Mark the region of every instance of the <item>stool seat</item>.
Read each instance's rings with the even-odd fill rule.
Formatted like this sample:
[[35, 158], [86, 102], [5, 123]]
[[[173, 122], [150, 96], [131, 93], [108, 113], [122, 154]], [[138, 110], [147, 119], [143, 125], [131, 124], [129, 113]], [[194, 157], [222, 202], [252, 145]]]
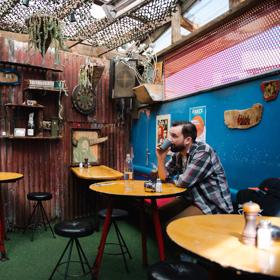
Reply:
[[180, 261], [175, 262], [177, 261], [172, 262], [164, 261], [165, 262], [160, 262], [153, 265], [148, 269], [148, 279], [151, 280], [187, 280], [185, 279], [192, 280], [207, 280], [208, 278], [208, 272], [201, 266], [197, 264], [184, 262]]
[[[91, 235], [95, 231], [92, 223], [88, 221], [75, 219], [75, 220], [64, 221], [56, 224], [54, 228], [55, 233], [60, 236], [70, 238], [63, 252], [53, 270], [49, 280], [51, 280], [56, 272], [60, 266], [65, 266], [64, 279], [67, 279], [69, 275], [69, 277], [78, 277], [78, 279], [86, 275], [91, 273], [91, 267], [79, 241], [79, 238]], [[68, 273], [70, 264], [79, 263], [83, 271], [79, 274], [74, 274]], [[76, 250], [78, 254], [79, 260], [73, 260], [72, 255], [73, 245]]]
[[52, 198], [52, 194], [48, 192], [32, 192], [27, 194], [27, 199], [29, 200], [36, 201], [40, 201], [51, 200]]
[[[113, 209], [112, 211], [111, 218], [116, 220], [121, 219], [128, 216], [128, 212], [126, 210], [120, 209]], [[107, 210], [105, 209], [101, 210], [100, 210], [98, 214], [101, 218], [105, 219], [106, 217]]]
[[65, 237], [74, 238], [78, 238], [87, 236], [91, 235], [94, 231], [94, 227], [93, 226], [90, 222], [76, 220], [73, 220], [69, 221], [65, 221], [58, 223], [54, 226], [54, 230], [56, 234]]

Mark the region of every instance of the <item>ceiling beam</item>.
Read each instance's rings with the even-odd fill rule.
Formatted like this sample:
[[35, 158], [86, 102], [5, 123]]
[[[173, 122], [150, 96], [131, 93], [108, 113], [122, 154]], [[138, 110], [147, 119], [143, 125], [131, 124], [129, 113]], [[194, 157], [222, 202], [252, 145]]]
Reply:
[[181, 40], [182, 39], [181, 30], [180, 32], [181, 26], [181, 8], [179, 5], [176, 7], [176, 11], [177, 12], [173, 13], [171, 20], [171, 43], [173, 44]]
[[199, 25], [194, 23], [188, 19], [187, 19], [182, 16], [181, 17], [180, 23], [181, 27], [182, 27], [191, 32], [192, 32], [199, 28]]
[[[165, 19], [165, 24], [159, 28], [158, 28], [150, 35], [148, 39], [143, 42], [149, 44], [148, 40], [153, 42], [157, 40], [170, 26], [172, 17], [169, 17]], [[182, 0], [181, 3], [181, 14], [183, 15], [197, 0]], [[180, 22], [181, 26], [190, 31], [192, 32], [191, 29], [195, 30], [199, 27], [197, 26], [190, 21], [186, 24], [186, 23], [183, 22], [184, 18], [180, 20], [182, 21]], [[189, 29], [187, 28], [186, 28], [187, 24], [190, 24], [190, 29]], [[192, 26], [193, 24], [193, 27], [191, 27]]]
[[239, 5], [240, 4], [246, 0], [229, 0], [229, 9], [231, 9]]

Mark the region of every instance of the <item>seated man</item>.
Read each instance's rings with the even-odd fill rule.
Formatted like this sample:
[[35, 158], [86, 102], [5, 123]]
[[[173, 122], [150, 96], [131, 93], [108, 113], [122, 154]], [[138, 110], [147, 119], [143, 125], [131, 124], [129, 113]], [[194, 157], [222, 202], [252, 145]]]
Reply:
[[156, 154], [158, 162], [158, 169], [159, 177], [164, 181], [177, 175], [177, 186], [190, 189], [182, 196], [177, 198], [165, 206], [161, 207], [161, 212], [166, 215], [167, 219], [175, 219], [186, 216], [206, 214], [231, 213], [233, 209], [230, 192], [222, 165], [215, 151], [208, 144], [200, 142], [196, 142], [197, 131], [195, 125], [190, 122], [174, 122], [170, 130], [170, 139], [172, 143], [171, 150], [174, 153], [169, 161], [165, 164], [166, 157], [169, 149], [164, 152], [157, 146]]

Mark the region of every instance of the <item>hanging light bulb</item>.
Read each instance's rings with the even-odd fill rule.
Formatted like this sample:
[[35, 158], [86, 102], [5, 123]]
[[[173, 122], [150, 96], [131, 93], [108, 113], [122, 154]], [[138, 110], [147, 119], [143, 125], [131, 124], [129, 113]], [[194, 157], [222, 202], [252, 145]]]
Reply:
[[29, 0], [22, 0], [22, 4], [27, 7], [29, 7]]

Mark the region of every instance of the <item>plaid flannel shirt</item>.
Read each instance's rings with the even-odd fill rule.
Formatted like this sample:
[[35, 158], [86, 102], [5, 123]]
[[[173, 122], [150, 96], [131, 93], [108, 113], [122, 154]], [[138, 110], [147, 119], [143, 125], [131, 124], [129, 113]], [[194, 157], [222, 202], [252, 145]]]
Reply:
[[192, 201], [201, 209], [204, 214], [231, 213], [233, 209], [230, 192], [227, 183], [224, 170], [216, 153], [209, 145], [201, 142], [194, 142], [190, 148], [189, 155], [187, 162], [184, 164], [180, 153], [173, 154], [170, 160], [165, 164], [170, 177], [178, 176], [177, 186], [189, 188], [189, 192], [187, 192], [188, 198], [191, 196]]

